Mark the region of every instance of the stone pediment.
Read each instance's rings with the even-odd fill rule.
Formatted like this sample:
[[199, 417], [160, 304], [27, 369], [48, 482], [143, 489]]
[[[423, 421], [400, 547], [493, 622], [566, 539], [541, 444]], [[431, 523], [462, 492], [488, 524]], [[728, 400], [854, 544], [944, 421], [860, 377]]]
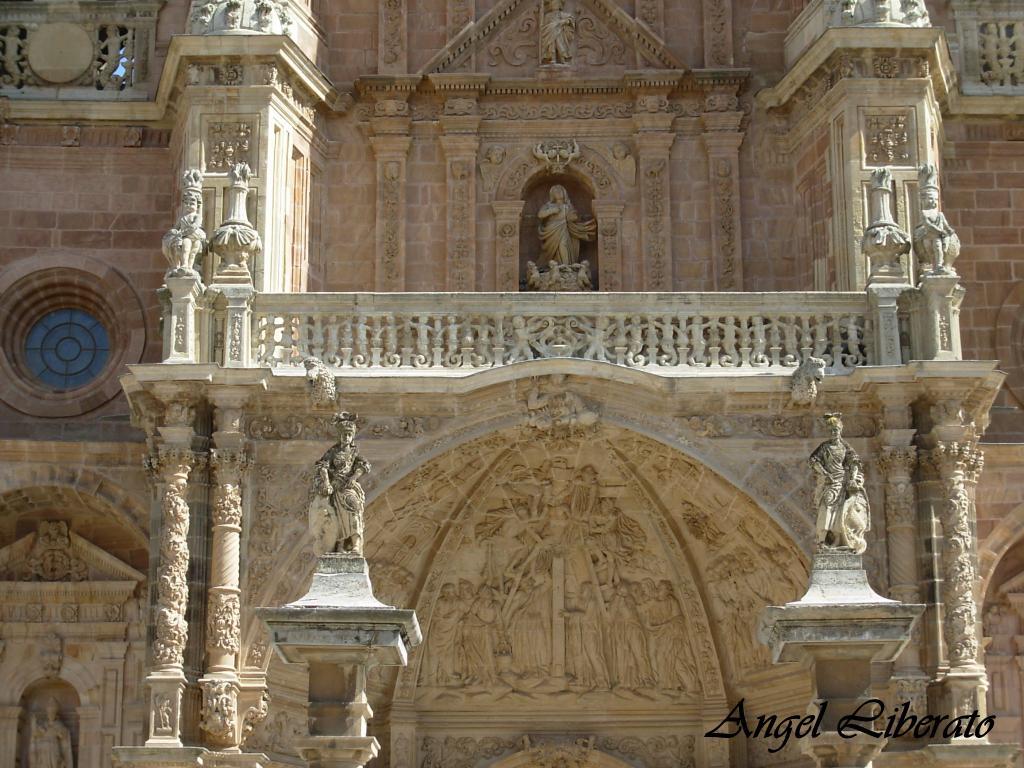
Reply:
[[101, 548], [68, 529], [65, 521], [41, 521], [37, 530], [0, 549], [0, 581], [35, 582], [73, 582], [92, 581], [141, 582], [145, 578], [143, 574]]
[[551, 65], [541, 62], [541, 31], [545, 13], [543, 0], [502, 0], [480, 18], [470, 22], [450, 40], [448, 44], [422, 68], [421, 74], [456, 73], [472, 71], [494, 75], [528, 76], [535, 73], [557, 77], [561, 74], [607, 76], [639, 68], [682, 69], [683, 65], [668, 49], [665, 43], [649, 26], [631, 16], [610, 0], [567, 0], [566, 11], [575, 21], [568, 63]]

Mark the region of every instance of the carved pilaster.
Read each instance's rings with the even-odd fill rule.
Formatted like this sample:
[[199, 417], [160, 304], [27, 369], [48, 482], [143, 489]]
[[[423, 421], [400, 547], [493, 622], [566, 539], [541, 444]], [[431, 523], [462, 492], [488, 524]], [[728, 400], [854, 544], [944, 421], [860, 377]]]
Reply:
[[884, 446], [879, 461], [879, 467], [885, 482], [885, 509], [890, 581], [890, 598], [914, 604], [919, 601], [916, 538], [917, 519], [915, 493], [912, 478], [916, 465], [917, 448], [908, 446]]
[[519, 234], [520, 222], [524, 201], [492, 202], [495, 218], [495, 291], [519, 291]]
[[375, 288], [379, 291], [399, 291], [405, 288], [405, 239], [406, 169], [407, 155], [411, 140], [408, 136], [396, 135], [383, 135], [370, 138], [377, 162], [376, 246]]
[[598, 238], [599, 288], [605, 291], [622, 291], [622, 219], [623, 209], [622, 205], [598, 201], [594, 201], [592, 208], [598, 224]]
[[407, 30], [406, 25], [407, 9], [405, 0], [383, 0], [379, 3], [378, 34], [378, 74], [400, 74], [407, 72]]
[[714, 67], [733, 66], [732, 18], [732, 0], [703, 0], [703, 23], [705, 62], [706, 67]]
[[[475, 171], [477, 154], [479, 147], [479, 137], [474, 134], [448, 133], [440, 138], [446, 159], [447, 197], [447, 289], [451, 291], [470, 291], [475, 289], [476, 259], [476, 175]], [[456, 99], [468, 103], [459, 106], [459, 110], [472, 108], [475, 112], [475, 101], [464, 97]]]
[[715, 281], [715, 290], [728, 291], [742, 290], [742, 248], [741, 244], [739, 148], [744, 135], [737, 131], [715, 131], [703, 135], [708, 158], [710, 206], [712, 214], [712, 247]]
[[669, 291], [673, 289], [673, 273], [671, 239], [670, 194], [670, 167], [669, 152], [675, 137], [674, 133], [660, 132], [640, 132], [636, 136], [641, 194], [641, 256], [643, 280], [642, 289], [652, 291]]

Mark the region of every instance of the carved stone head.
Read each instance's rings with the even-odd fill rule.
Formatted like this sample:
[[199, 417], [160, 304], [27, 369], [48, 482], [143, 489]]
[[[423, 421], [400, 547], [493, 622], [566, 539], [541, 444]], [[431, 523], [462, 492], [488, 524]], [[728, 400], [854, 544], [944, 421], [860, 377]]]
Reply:
[[334, 415], [332, 422], [337, 432], [340, 442], [347, 445], [353, 443], [357, 429], [357, 418], [356, 414], [347, 412], [339, 412]]
[[842, 437], [843, 425], [840, 412], [825, 414], [824, 420], [832, 439], [838, 439]]
[[938, 176], [936, 166], [930, 163], [924, 165], [920, 168], [918, 177], [920, 205], [922, 210], [937, 210], [939, 203], [939, 195]]

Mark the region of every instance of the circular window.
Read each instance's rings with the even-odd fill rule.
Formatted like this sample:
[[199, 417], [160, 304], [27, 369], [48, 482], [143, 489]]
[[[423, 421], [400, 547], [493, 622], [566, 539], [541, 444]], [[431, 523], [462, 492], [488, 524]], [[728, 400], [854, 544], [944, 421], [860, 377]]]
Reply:
[[43, 383], [57, 390], [71, 390], [89, 383], [101, 373], [109, 359], [110, 347], [109, 337], [106, 329], [100, 321], [84, 310], [78, 309], [62, 309], [50, 312], [36, 322], [28, 332], [25, 342], [25, 358], [28, 369]]
[[115, 268], [84, 256], [74, 257], [75, 267], [67, 267], [68, 254], [56, 253], [17, 261], [0, 271], [0, 383], [0, 398], [8, 405], [24, 413], [47, 418], [77, 416], [94, 410], [121, 394], [119, 376], [125, 365], [139, 362], [146, 346], [146, 318], [135, 288]]

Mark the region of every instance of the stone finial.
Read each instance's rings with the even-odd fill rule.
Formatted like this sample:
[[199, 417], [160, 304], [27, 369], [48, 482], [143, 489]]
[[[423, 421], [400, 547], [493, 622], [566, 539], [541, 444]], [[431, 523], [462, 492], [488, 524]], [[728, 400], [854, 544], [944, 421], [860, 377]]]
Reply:
[[202, 212], [203, 200], [202, 195], [203, 173], [195, 168], [184, 171], [182, 178], [181, 213], [175, 225], [164, 236], [162, 242], [162, 250], [169, 263], [168, 276], [175, 277], [182, 277], [196, 274], [195, 264], [207, 247], [207, 236], [202, 227]]
[[896, 223], [892, 215], [892, 174], [890, 168], [882, 167], [872, 171], [869, 195], [870, 224], [865, 230], [862, 240], [862, 250], [870, 262], [869, 283], [906, 283], [906, 274], [900, 261], [901, 257], [909, 253], [911, 248], [911, 237]]
[[939, 191], [938, 172], [936, 166], [929, 163], [920, 167], [918, 176], [921, 219], [914, 230], [913, 243], [921, 274], [946, 275], [956, 275], [953, 265], [960, 252], [960, 239], [939, 208]]
[[217, 279], [232, 282], [251, 282], [249, 266], [250, 258], [262, 253], [262, 244], [259, 234], [253, 227], [248, 218], [246, 209], [251, 171], [246, 163], [238, 163], [229, 170], [228, 176], [230, 183], [228, 202], [227, 218], [214, 232], [211, 242], [212, 249], [220, 260], [217, 270]]
[[291, 33], [292, 19], [288, 0], [193, 0], [190, 16], [190, 33], [196, 35], [223, 34], [238, 34], [245, 33], [287, 35]]

